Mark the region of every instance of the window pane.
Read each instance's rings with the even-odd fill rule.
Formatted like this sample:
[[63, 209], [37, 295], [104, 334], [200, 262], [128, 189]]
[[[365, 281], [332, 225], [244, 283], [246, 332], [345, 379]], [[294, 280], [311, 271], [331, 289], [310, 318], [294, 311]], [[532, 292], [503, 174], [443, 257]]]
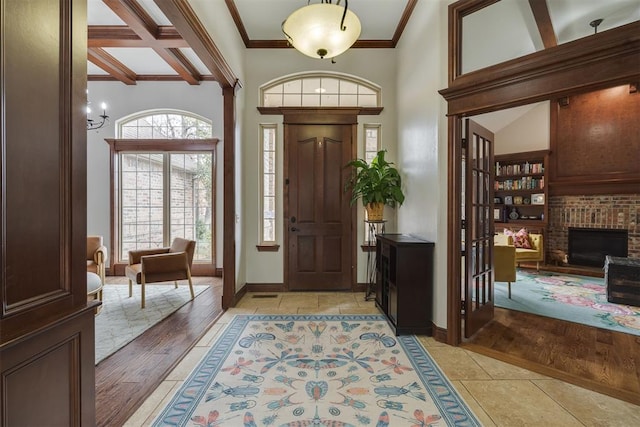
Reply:
[[323, 93], [321, 96], [321, 102], [322, 106], [331, 107], [335, 107], [339, 106], [339, 96], [336, 94], [331, 94]]
[[283, 91], [285, 94], [289, 94], [293, 93], [298, 94], [302, 92], [302, 84], [301, 80], [293, 80], [295, 81], [290, 81], [283, 84]]
[[307, 94], [311, 94], [315, 93], [319, 94], [321, 91], [320, 78], [308, 78], [302, 80], [302, 92]]
[[283, 97], [283, 105], [286, 106], [301, 106], [301, 94], [285, 94]]
[[357, 104], [358, 96], [356, 95], [347, 95], [344, 94], [340, 95], [340, 106], [356, 106]]
[[375, 95], [359, 95], [358, 98], [359, 99], [358, 106], [363, 107], [376, 107], [377, 105], [377, 96]]
[[326, 91], [323, 93], [331, 94], [335, 94], [339, 93], [339, 81], [338, 79], [330, 78], [322, 78], [322, 88]]
[[302, 95], [302, 105], [312, 107], [316, 106], [320, 106], [320, 93], [317, 93], [313, 94], [306, 94]]
[[176, 237], [182, 237], [196, 240], [196, 249], [195, 260], [211, 260], [212, 230], [212, 198], [211, 155], [204, 153], [190, 154], [171, 154], [171, 211], [170, 216], [171, 240]]
[[265, 94], [264, 97], [264, 104], [262, 104], [266, 107], [277, 107], [283, 105], [283, 98], [281, 94]]
[[342, 80], [340, 83], [340, 93], [343, 94], [357, 94], [358, 92], [358, 85], [355, 83], [348, 81]]

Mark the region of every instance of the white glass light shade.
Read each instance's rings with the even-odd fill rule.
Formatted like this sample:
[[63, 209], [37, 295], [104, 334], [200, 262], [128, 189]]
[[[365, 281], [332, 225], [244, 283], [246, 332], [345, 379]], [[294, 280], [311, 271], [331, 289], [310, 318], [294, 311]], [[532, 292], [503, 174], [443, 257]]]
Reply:
[[357, 16], [348, 9], [344, 21], [344, 32], [341, 28], [341, 22], [345, 7], [327, 3], [320, 3], [306, 6], [294, 11], [281, 26], [288, 40], [297, 50], [306, 55], [315, 58], [332, 58], [344, 52], [355, 43], [361, 33], [361, 25]]

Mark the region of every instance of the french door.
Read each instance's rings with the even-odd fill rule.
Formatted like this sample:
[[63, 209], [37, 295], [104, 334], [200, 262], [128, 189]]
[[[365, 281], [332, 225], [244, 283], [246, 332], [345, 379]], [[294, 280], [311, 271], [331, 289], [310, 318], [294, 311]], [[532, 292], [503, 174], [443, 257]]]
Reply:
[[493, 145], [494, 135], [488, 130], [468, 118], [465, 122], [466, 147], [464, 151], [465, 155], [464, 224], [465, 259], [464, 284], [464, 337], [470, 337], [492, 319], [494, 315], [493, 264], [493, 236], [494, 232], [493, 217]]

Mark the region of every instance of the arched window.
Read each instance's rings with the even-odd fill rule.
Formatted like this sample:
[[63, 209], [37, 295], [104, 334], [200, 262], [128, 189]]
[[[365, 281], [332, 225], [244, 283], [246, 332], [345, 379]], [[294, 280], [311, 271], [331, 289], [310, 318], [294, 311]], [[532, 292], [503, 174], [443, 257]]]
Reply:
[[173, 110], [167, 111], [159, 111], [155, 110], [134, 114], [118, 121], [118, 130], [120, 138], [129, 139], [203, 139], [212, 137], [212, 128], [211, 121], [203, 117], [195, 115], [191, 113]]
[[129, 250], [169, 246], [175, 237], [197, 240], [194, 262], [212, 264], [214, 257], [214, 206], [215, 148], [217, 140], [212, 138], [211, 120], [187, 112], [172, 110], [163, 111], [155, 110], [135, 114], [117, 121], [117, 128], [120, 139], [108, 141], [118, 163], [112, 173], [114, 181], [114, 226], [117, 262], [127, 262]]
[[373, 83], [357, 77], [341, 73], [311, 72], [309, 73], [300, 73], [283, 77], [267, 83], [260, 87], [261, 95], [261, 107], [381, 107], [381, 88]]

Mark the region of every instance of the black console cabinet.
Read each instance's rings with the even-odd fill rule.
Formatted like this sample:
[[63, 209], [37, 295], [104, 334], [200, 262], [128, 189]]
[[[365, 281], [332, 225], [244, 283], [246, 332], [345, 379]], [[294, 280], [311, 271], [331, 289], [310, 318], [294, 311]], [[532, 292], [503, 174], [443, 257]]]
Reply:
[[433, 275], [433, 257], [434, 243], [404, 234], [381, 234], [376, 236], [376, 304], [386, 315], [392, 328], [396, 335], [411, 334], [432, 335]]

